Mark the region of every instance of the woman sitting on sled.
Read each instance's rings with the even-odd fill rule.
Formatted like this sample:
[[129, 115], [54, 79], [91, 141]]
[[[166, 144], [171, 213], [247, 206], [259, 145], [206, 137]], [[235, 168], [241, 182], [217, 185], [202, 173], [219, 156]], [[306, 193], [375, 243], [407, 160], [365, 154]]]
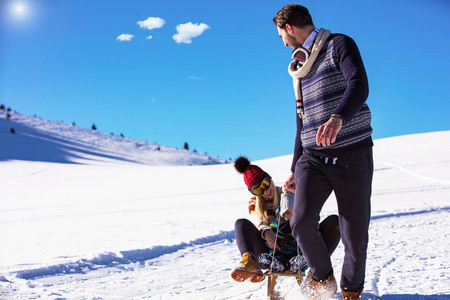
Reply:
[[[243, 175], [245, 184], [253, 195], [248, 205], [251, 221], [247, 219], [238, 219], [235, 223], [236, 242], [242, 257], [241, 265], [232, 271], [231, 276], [234, 280], [241, 282], [248, 280], [255, 283], [263, 281], [265, 277], [261, 269], [269, 269], [273, 272], [282, 273], [288, 271], [292, 273], [300, 273], [307, 268], [306, 261], [292, 236], [289, 221], [292, 211], [294, 194], [285, 191], [280, 187], [275, 186], [270, 175], [257, 166], [251, 164], [246, 157], [241, 156], [236, 160], [234, 165], [237, 171]], [[327, 247], [329, 254], [333, 252], [339, 243], [340, 237], [338, 218], [336, 215], [331, 215], [318, 225]]]

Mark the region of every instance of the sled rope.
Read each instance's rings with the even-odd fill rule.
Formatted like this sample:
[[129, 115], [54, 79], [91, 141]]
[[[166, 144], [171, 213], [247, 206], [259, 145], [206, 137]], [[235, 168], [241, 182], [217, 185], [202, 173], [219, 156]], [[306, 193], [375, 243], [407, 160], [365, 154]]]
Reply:
[[[281, 214], [278, 214], [277, 224], [276, 228], [275, 245], [274, 250], [272, 253], [272, 262], [270, 265], [269, 273], [271, 274], [273, 273], [272, 268], [273, 262], [275, 258], [275, 255], [277, 243], [279, 232], [278, 228], [280, 223], [281, 218]], [[299, 247], [300, 246], [296, 245], [297, 253], [297, 264], [299, 264], [298, 257], [300, 256], [300, 252]], [[299, 270], [298, 268], [298, 274], [302, 273], [301, 272], [300, 268]]]
[[[301, 279], [304, 277], [301, 275], [301, 271], [299, 268], [297, 273], [273, 273], [272, 266], [271, 262], [270, 267], [270, 268], [264, 275], [268, 277], [267, 292], [267, 298], [268, 300], [272, 299], [272, 295], [276, 282], [277, 278], [280, 276], [295, 276], [297, 280], [297, 281], [300, 285]], [[278, 222], [276, 228], [275, 245], [275, 249], [276, 249], [279, 231], [278, 228], [280, 223], [280, 219], [281, 217], [279, 213], [278, 218]], [[274, 250], [272, 254], [272, 263], [273, 261], [275, 257], [275, 250]], [[297, 256], [298, 258], [300, 254], [298, 244], [297, 247]], [[298, 260], [297, 263], [298, 265]]]
[[[275, 253], [277, 248], [278, 236], [278, 226], [280, 226], [281, 214], [278, 214], [277, 227], [276, 226], [275, 239], [275, 248], [272, 253], [272, 262], [270, 265], [269, 273], [271, 274], [273, 273], [272, 270], [273, 261], [275, 258]], [[300, 255], [300, 250], [298, 246], [299, 245], [296, 245], [297, 251], [297, 265], [298, 263], [298, 258]], [[298, 272], [299, 275], [301, 272], [300, 267], [297, 272]]]
[[273, 262], [275, 258], [275, 254], [276, 250], [278, 237], [279, 233], [278, 227], [279, 227], [281, 216], [281, 212], [279, 215], [278, 213], [278, 218], [277, 222], [276, 231], [275, 241], [274, 248], [275, 248], [273, 252], [272, 253], [272, 263], [270, 265], [270, 273], [272, 273], [272, 268]]

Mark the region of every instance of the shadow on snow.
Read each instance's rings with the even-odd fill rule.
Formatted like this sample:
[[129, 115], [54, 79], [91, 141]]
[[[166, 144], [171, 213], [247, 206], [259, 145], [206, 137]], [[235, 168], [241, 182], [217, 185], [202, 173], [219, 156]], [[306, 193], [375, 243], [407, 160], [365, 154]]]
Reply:
[[26, 270], [22, 270], [15, 273], [15, 277], [28, 280], [48, 276], [55, 276], [63, 274], [82, 274], [102, 268], [107, 267], [112, 267], [134, 263], [142, 263], [146, 261], [190, 247], [225, 241], [231, 241], [235, 239], [235, 232], [234, 231], [229, 231], [221, 232], [215, 235], [200, 238], [187, 243], [185, 242], [176, 245], [164, 246], [160, 245], [145, 249], [140, 249], [124, 251], [117, 253], [103, 253], [91, 259], [82, 259], [75, 262], [64, 263], [55, 265], [46, 266], [41, 268]]
[[[3, 130], [0, 133], [0, 161], [16, 160], [35, 161], [58, 163], [75, 163], [74, 159], [87, 159], [86, 155], [92, 156], [91, 160], [103, 158], [132, 162], [134, 161], [117, 156], [94, 151], [89, 149], [90, 145], [55, 136], [41, 130], [28, 127], [10, 120], [0, 119], [0, 126]], [[17, 133], [12, 134], [5, 130], [10, 127], [13, 127]]]

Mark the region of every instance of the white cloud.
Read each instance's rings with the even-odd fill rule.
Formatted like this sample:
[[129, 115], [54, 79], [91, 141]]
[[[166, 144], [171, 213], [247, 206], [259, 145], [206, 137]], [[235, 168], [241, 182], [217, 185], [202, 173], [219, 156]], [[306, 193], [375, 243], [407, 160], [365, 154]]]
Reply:
[[131, 41], [132, 38], [134, 38], [134, 35], [128, 34], [122, 34], [118, 36], [117, 39], [118, 40], [122, 42], [125, 41]]
[[146, 37], [146, 39], [152, 39], [154, 37], [150, 35], [151, 36]]
[[150, 17], [143, 21], [138, 21], [137, 24], [142, 28], [149, 30], [160, 28], [165, 24], [165, 20], [161, 18], [157, 17]]
[[203, 23], [199, 24], [198, 23], [194, 24], [190, 22], [189, 23], [177, 25], [176, 29], [178, 32], [177, 34], [173, 35], [173, 39], [178, 43], [185, 43], [190, 44], [192, 43], [191, 39], [198, 36], [202, 34], [205, 30], [210, 28], [208, 25]]
[[198, 80], [204, 80], [206, 79], [202, 77], [192, 76], [188, 76], [189, 79]]

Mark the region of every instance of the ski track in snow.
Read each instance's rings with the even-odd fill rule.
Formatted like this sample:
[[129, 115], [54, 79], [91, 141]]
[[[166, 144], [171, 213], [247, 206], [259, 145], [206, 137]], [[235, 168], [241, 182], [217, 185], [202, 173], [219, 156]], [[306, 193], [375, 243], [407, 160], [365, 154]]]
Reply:
[[15, 273], [17, 278], [30, 280], [46, 276], [53, 276], [61, 274], [80, 273], [82, 274], [88, 272], [95, 271], [101, 268], [108, 267], [122, 266], [128, 264], [141, 263], [158, 257], [164, 255], [179, 251], [189, 247], [199, 246], [220, 241], [230, 240], [234, 239], [234, 231], [229, 231], [227, 232], [221, 232], [218, 234], [197, 239], [188, 243], [182, 243], [175, 245], [160, 245], [145, 249], [141, 249], [122, 251], [118, 253], [104, 253], [92, 259], [82, 259], [75, 262], [53, 265], [35, 269], [19, 271]]
[[[97, 289], [98, 297], [91, 299], [265, 299], [266, 282], [259, 284], [244, 283], [236, 284], [229, 276], [233, 266], [239, 263], [238, 251], [234, 239], [234, 230], [184, 243], [170, 246], [157, 246], [147, 249], [125, 251], [118, 253], [106, 253], [92, 259], [16, 272], [16, 277], [9, 280], [3, 279], [1, 286], [26, 285], [29, 292], [26, 299], [62, 299], [89, 299], [82, 296], [75, 297], [67, 295], [80, 294], [83, 289]], [[435, 228], [440, 223], [442, 237], [448, 240], [450, 233], [446, 232], [450, 217], [448, 206], [446, 209], [410, 212], [402, 215], [381, 215], [372, 217], [366, 287], [363, 299], [435, 300], [450, 299], [450, 289], [448, 285], [450, 278], [446, 264], [450, 253], [443, 243], [439, 248], [431, 243], [423, 245], [423, 237], [430, 228]], [[278, 280], [273, 299], [296, 299], [300, 297], [296, 282], [293, 278], [282, 278]], [[336, 278], [339, 280], [343, 249], [340, 245], [333, 256]], [[408, 288], [414, 287], [417, 283], [423, 285], [427, 295], [408, 294]], [[407, 283], [401, 291], [390, 294], [390, 286], [396, 286], [399, 280]], [[384, 233], [387, 228], [393, 230], [393, 234], [386, 237], [378, 236], [378, 232]], [[425, 214], [434, 221], [430, 224], [417, 217]], [[434, 278], [428, 278], [429, 272], [424, 271], [431, 267], [435, 273]], [[405, 259], [397, 259], [399, 255], [406, 256], [411, 265], [404, 265]], [[214, 260], [216, 265], [201, 264], [205, 260]], [[8, 293], [4, 290], [0, 295], [8, 298]], [[48, 278], [58, 276], [57, 282]], [[173, 277], [164, 275], [173, 271]], [[415, 233], [412, 237], [409, 233], [412, 229]]]
[[[408, 290], [412, 290], [418, 285], [422, 286], [424, 292], [428, 295], [445, 291], [450, 298], [450, 289], [447, 284], [450, 280], [450, 275], [447, 268], [450, 252], [448, 248], [450, 236], [449, 230], [450, 218], [449, 207], [445, 209], [411, 212], [406, 214], [377, 216], [372, 218], [370, 234], [370, 244], [368, 252], [368, 278], [366, 278], [366, 290], [371, 284], [374, 295], [389, 295], [395, 287], [395, 294], [407, 294]], [[443, 242], [437, 245], [429, 234], [431, 230], [435, 231], [433, 235], [441, 236]], [[392, 234], [388, 236], [379, 236], [386, 230], [391, 230]]]
[[[15, 273], [15, 277], [29, 280], [47, 276], [53, 276], [61, 274], [78, 273], [85, 273], [91, 271], [95, 271], [100, 268], [137, 263], [141, 263], [167, 254], [182, 250], [189, 247], [198, 246], [203, 246], [212, 243], [230, 241], [234, 240], [234, 231], [219, 232], [218, 234], [197, 239], [187, 243], [182, 243], [175, 245], [158, 245], [150, 248], [121, 251], [117, 253], [111, 252], [103, 253], [94, 258], [88, 259], [83, 259], [72, 262], [47, 266], [41, 268], [19, 271]], [[375, 216], [371, 217], [371, 222], [383, 219], [388, 219], [399, 218], [407, 216], [412, 216], [450, 211], [450, 207], [439, 208], [403, 213], [398, 213]]]
[[[450, 181], [437, 179], [437, 178], [429, 176], [425, 176], [417, 172], [415, 172], [407, 168], [408, 167], [410, 168], [416, 166], [421, 166], [428, 165], [423, 163], [419, 164], [403, 165], [386, 162], [377, 162], [377, 165], [385, 165], [389, 166], [386, 168], [382, 168], [374, 170], [377, 171], [393, 169], [396, 169], [403, 173], [404, 173], [422, 180], [435, 182], [437, 183], [446, 185], [450, 187]], [[440, 161], [437, 163], [441, 164], [443, 163], [447, 163], [450, 161]], [[433, 163], [428, 163], [431, 164]]]

